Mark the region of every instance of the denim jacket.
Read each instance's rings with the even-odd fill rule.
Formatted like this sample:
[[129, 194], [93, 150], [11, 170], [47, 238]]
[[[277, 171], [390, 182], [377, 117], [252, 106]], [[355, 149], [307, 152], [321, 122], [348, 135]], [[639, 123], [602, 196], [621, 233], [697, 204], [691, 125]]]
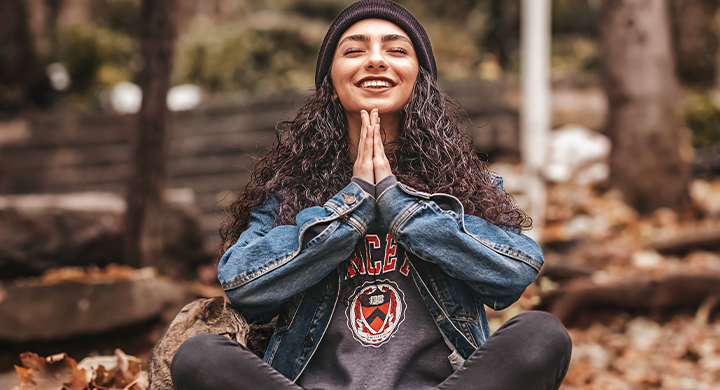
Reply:
[[[266, 323], [278, 315], [277, 326], [263, 360], [294, 382], [299, 377], [321, 341], [335, 309], [342, 285], [347, 281], [347, 260], [375, 217], [395, 240], [405, 248], [411, 264], [411, 274], [429, 310], [452, 353], [449, 358], [454, 368], [458, 368], [490, 335], [484, 304], [498, 311], [514, 303], [535, 279], [543, 263], [542, 251], [534, 241], [521, 233], [502, 229], [478, 217], [464, 214], [461, 202], [451, 195], [423, 193], [401, 183], [390, 186], [376, 199], [353, 181], [321, 207], [310, 207], [297, 214], [296, 225], [274, 226], [278, 205], [277, 199], [271, 198], [251, 212], [248, 228], [222, 257], [218, 269], [219, 280], [233, 306], [251, 323]], [[302, 239], [308, 230], [319, 223], [327, 226], [309, 241]], [[502, 179], [496, 176], [494, 183], [502, 189]], [[439, 207], [437, 203], [450, 204], [450, 211]]]

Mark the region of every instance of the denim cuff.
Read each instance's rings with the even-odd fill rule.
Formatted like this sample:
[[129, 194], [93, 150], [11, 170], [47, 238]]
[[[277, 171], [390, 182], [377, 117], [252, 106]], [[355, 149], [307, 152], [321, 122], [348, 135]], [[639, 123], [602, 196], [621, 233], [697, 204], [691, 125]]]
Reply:
[[373, 184], [359, 177], [355, 176], [351, 177], [351, 182], [358, 184], [363, 190], [375, 198], [376, 196], [376, 185]]
[[389, 175], [383, 179], [375, 185], [376, 198], [384, 192], [390, 187], [393, 186], [398, 183], [398, 182], [395, 175]]
[[352, 225], [362, 234], [365, 234], [370, 223], [375, 219], [376, 211], [376, 203], [372, 195], [366, 191], [357, 183], [352, 182], [324, 204], [324, 207], [329, 210], [337, 214], [338, 217], [346, 219]]
[[377, 202], [380, 222], [394, 238], [397, 234], [397, 231], [403, 227], [410, 219], [421, 204], [426, 201], [433, 201], [443, 210], [452, 210], [462, 218], [463, 212], [463, 206], [459, 201], [451, 196], [444, 194], [431, 194], [417, 190], [402, 183], [396, 182], [396, 184], [389, 187], [378, 195]]

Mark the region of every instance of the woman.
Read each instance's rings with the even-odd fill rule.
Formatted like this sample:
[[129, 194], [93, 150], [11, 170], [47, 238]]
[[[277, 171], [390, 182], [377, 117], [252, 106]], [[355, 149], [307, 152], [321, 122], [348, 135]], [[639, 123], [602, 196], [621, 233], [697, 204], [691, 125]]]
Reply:
[[172, 364], [173, 380], [177, 389], [221, 388], [264, 389], [558, 389], [566, 372], [570, 355], [570, 340], [561, 324], [549, 314], [528, 312], [511, 319], [490, 337], [483, 304], [499, 310], [515, 302], [535, 278], [544, 260], [539, 246], [520, 232], [530, 221], [502, 190], [502, 180], [489, 172], [458, 125], [458, 115], [437, 88], [434, 56], [425, 30], [406, 9], [388, 0], [363, 0], [345, 9], [331, 25], [320, 51], [316, 73], [316, 91], [302, 107], [287, 133], [258, 165], [248, 186], [231, 208], [231, 216], [222, 231], [226, 252], [219, 264], [219, 278], [232, 304], [252, 323], [265, 323], [277, 316], [277, 326], [263, 361], [231, 340], [211, 335], [196, 336], [182, 345]]

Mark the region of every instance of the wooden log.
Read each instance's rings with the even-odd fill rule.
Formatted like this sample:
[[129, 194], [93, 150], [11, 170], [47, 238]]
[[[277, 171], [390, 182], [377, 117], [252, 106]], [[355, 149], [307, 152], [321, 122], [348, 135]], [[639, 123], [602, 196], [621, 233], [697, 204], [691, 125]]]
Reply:
[[720, 226], [712, 230], [703, 230], [684, 233], [680, 236], [667, 239], [657, 240], [650, 243], [647, 247], [662, 254], [685, 254], [695, 250], [717, 250], [720, 246]]
[[565, 324], [569, 325], [584, 312], [591, 312], [600, 308], [606, 308], [631, 311], [640, 310], [648, 313], [652, 316], [657, 316], [670, 310], [682, 307], [690, 307], [696, 310], [704, 302], [710, 297], [720, 294], [720, 273], [695, 272], [672, 274], [660, 277], [630, 278], [618, 283], [600, 285], [593, 283], [588, 279], [577, 279], [562, 286], [558, 289], [542, 296], [541, 304], [536, 308], [548, 311], [554, 315]]
[[[70, 266], [104, 265], [123, 262], [122, 251], [123, 217], [126, 205], [124, 199], [116, 194], [106, 193], [76, 193], [57, 195], [28, 195], [0, 196], [0, 277], [4, 279], [26, 275], [37, 275], [51, 268]], [[159, 269], [161, 273], [180, 278], [194, 277], [194, 268], [199, 264], [210, 261], [204, 247], [204, 236], [200, 221], [199, 211], [188, 196], [177, 196], [178, 191], [168, 191], [166, 196], [168, 205], [164, 210], [163, 218], [165, 222], [158, 237], [163, 244], [163, 252], [152, 260], [151, 264]]]
[[80, 335], [97, 334], [139, 323], [161, 315], [169, 307], [178, 307], [189, 300], [190, 295], [180, 286], [167, 280], [150, 277], [141, 277], [136, 279], [99, 283], [81, 283], [73, 282], [43, 285], [0, 284], [0, 340], [20, 342], [62, 339]]

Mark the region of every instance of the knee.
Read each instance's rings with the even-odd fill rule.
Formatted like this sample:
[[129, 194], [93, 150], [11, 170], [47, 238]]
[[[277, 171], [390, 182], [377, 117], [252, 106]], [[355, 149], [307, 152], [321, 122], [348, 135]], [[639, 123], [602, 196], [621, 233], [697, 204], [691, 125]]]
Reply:
[[543, 361], [554, 361], [569, 362], [572, 349], [572, 341], [563, 324], [555, 317], [547, 312], [537, 311], [529, 311], [512, 318], [518, 320], [518, 325], [524, 328], [522, 332], [526, 335], [528, 343], [525, 345], [532, 350], [526, 355], [530, 358], [537, 358]]
[[192, 380], [197, 377], [198, 372], [202, 372], [203, 368], [203, 364], [209, 361], [209, 357], [216, 353], [217, 346], [227, 339], [222, 336], [211, 334], [202, 334], [191, 337], [182, 343], [176, 352], [172, 360], [170, 369], [171, 373], [171, 378], [174, 384], [185, 383]]

